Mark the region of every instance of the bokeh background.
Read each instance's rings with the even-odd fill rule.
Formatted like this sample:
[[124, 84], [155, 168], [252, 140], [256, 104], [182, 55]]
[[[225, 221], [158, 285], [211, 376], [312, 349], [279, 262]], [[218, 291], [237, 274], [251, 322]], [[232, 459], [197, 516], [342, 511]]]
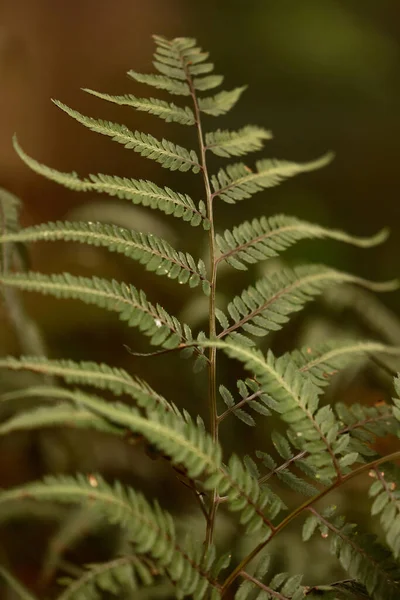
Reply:
[[[290, 255], [293, 259], [321, 261], [375, 280], [393, 279], [399, 275], [400, 226], [398, 194], [400, 122], [400, 3], [396, 0], [205, 0], [199, 2], [179, 0], [58, 0], [2, 0], [0, 7], [0, 184], [23, 200], [22, 222], [26, 225], [57, 219], [103, 220], [159, 233], [181, 249], [198, 255], [206, 251], [201, 232], [178, 222], [106, 197], [79, 194], [61, 188], [29, 171], [12, 149], [11, 137], [15, 131], [23, 148], [38, 160], [62, 171], [76, 171], [81, 175], [99, 172], [146, 179], [201, 198], [201, 180], [189, 174], [174, 174], [77, 124], [51, 103], [53, 97], [90, 116], [116, 121], [190, 147], [195, 141], [193, 131], [99, 101], [80, 90], [85, 87], [113, 94], [132, 93], [139, 96], [150, 92], [125, 77], [128, 70], [151, 72], [152, 34], [196, 37], [225, 78], [225, 88], [246, 84], [250, 86], [233, 112], [215, 122], [208, 118], [209, 128], [236, 128], [252, 122], [274, 131], [264, 155], [307, 162], [331, 149], [337, 154], [330, 167], [297, 178], [233, 207], [225, 205], [216, 210], [219, 230], [250, 217], [283, 212], [364, 236], [389, 225], [392, 237], [381, 247], [366, 251], [331, 243], [302, 244]], [[170, 399], [204, 415], [205, 376], [186, 374], [178, 385], [176, 376], [189, 366], [174, 355], [142, 360], [129, 355], [123, 344], [145, 353], [149, 347], [136, 331], [128, 331], [112, 316], [79, 304], [31, 295], [23, 298], [28, 314], [40, 325], [49, 356], [105, 361], [141, 375]], [[50, 431], [10, 437], [0, 443], [0, 486], [5, 487], [38, 477], [46, 472], [95, 471], [133, 483], [150, 495], [161, 495], [169, 509], [190, 514], [194, 506], [190, 493], [179, 484], [164, 463], [148, 459], [142, 449], [132, 448], [99, 435]], [[206, 307], [193, 292], [147, 273], [138, 265], [102, 251], [70, 244], [38, 245], [31, 250], [31, 267], [43, 271], [101, 275], [131, 282], [194, 327], [203, 327]], [[19, 511], [3, 519], [0, 558], [33, 588], [37, 588], [39, 567], [58, 518], [23, 520]], [[323, 310], [315, 306], [271, 342], [282, 351], [313, 332], [321, 340], [344, 322], [353, 332], [361, 330], [350, 315], [336, 314], [330, 322]], [[389, 393], [375, 375], [358, 373], [340, 388], [341, 399], [375, 402]], [[259, 446], [266, 442], [264, 425], [256, 433], [235, 422], [224, 425], [227, 448], [232, 448], [236, 440], [250, 441]], [[276, 552], [283, 565], [305, 570], [307, 558], [290, 536]], [[0, 309], [0, 352], [20, 353], [21, 345], [4, 310]], [[241, 290], [249, 281], [248, 275], [226, 272], [221, 283], [226, 297]], [[337, 573], [326, 555], [321, 564], [307, 567], [311, 584]], [[391, 312], [392, 342], [396, 339], [400, 292], [385, 295], [384, 302]], [[75, 548], [80, 560], [94, 559], [101, 543]], [[227, 520], [222, 526], [224, 539], [244, 544]], [[228, 381], [240, 373], [224, 365], [220, 375]], [[9, 375], [2, 374], [3, 389], [21, 384]], [[110, 553], [115, 540], [106, 544], [103, 537], [102, 553]], [[30, 540], [21, 553], [20, 539]]]

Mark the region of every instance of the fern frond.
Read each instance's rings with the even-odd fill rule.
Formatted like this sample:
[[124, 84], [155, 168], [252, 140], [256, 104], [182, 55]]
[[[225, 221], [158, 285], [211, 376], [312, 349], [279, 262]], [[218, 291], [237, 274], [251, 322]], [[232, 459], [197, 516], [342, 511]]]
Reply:
[[376, 454], [373, 445], [377, 437], [385, 437], [389, 435], [397, 435], [398, 431], [393, 407], [383, 402], [372, 406], [366, 406], [361, 404], [355, 403], [348, 405], [344, 403], [336, 403], [334, 409], [341, 424], [340, 435], [350, 435], [351, 441], [349, 446], [363, 456], [372, 456]]
[[347, 524], [342, 517], [337, 517], [331, 521], [311, 508], [312, 516], [306, 521], [303, 531], [304, 540], [309, 538], [318, 526], [324, 537], [330, 539], [330, 547], [331, 553], [337, 556], [342, 566], [351, 578], [355, 579], [364, 584], [368, 592], [374, 600], [397, 600], [400, 593], [400, 567], [393, 559], [388, 551], [377, 542], [375, 536], [357, 533], [353, 524]]
[[318, 169], [330, 163], [333, 157], [332, 153], [328, 153], [317, 160], [302, 164], [282, 160], [268, 159], [261, 160], [256, 162], [256, 171], [254, 172], [243, 163], [237, 163], [229, 165], [226, 169], [220, 169], [217, 175], [212, 176], [211, 181], [214, 190], [213, 197], [219, 197], [227, 203], [234, 203], [237, 201], [249, 198], [255, 193], [277, 185], [287, 178], [292, 177], [298, 174]]
[[10, 418], [0, 424], [0, 436], [6, 435], [15, 431], [23, 431], [49, 427], [64, 427], [92, 429], [114, 434], [121, 435], [122, 431], [112, 425], [104, 419], [95, 415], [89, 411], [74, 407], [66, 403], [53, 406], [40, 407], [25, 411]]
[[[399, 489], [400, 483], [400, 472], [398, 467], [388, 464], [383, 472], [378, 469], [371, 473], [375, 475], [376, 479], [372, 484], [369, 491], [369, 495], [374, 499], [371, 509], [371, 515], [380, 515], [380, 522], [386, 537], [386, 542], [397, 560], [400, 556], [400, 493]], [[400, 428], [398, 424], [397, 431], [398, 435], [400, 432]]]
[[[18, 358], [10, 357], [0, 357], [0, 367], [16, 371], [29, 371], [41, 374], [47, 374], [53, 377], [60, 377], [68, 384], [86, 385], [111, 392], [117, 396], [126, 394], [137, 401], [139, 406], [151, 408], [161, 406], [168, 410], [169, 404], [166, 399], [156, 392], [144, 381], [137, 377], [133, 378], [123, 369], [112, 367], [103, 363], [98, 363], [86, 361], [76, 362], [71, 360], [55, 359], [48, 359], [43, 357], [23, 356]], [[18, 391], [3, 395], [3, 399], [7, 398], [12, 399]], [[44, 388], [39, 388], [39, 395], [45, 392], [49, 385]], [[37, 390], [37, 387], [29, 389]], [[23, 393], [28, 393], [25, 389]]]
[[200, 172], [200, 165], [196, 154], [194, 150], [188, 150], [171, 142], [164, 139], [160, 141], [148, 134], [136, 131], [132, 132], [126, 126], [117, 124], [107, 121], [86, 116], [56, 100], [53, 100], [54, 104], [80, 123], [91, 130], [98, 133], [111, 137], [115, 141], [121, 144], [126, 148], [131, 149], [143, 156], [154, 160], [162, 166], [171, 170], [187, 171], [191, 170], [195, 173]]
[[212, 116], [218, 116], [223, 115], [230, 111], [235, 105], [247, 87], [248, 86], [243, 86], [227, 91], [222, 91], [218, 93], [213, 97], [199, 98], [198, 103], [200, 111]]
[[0, 187], [0, 224], [2, 232], [16, 232], [19, 228], [19, 215], [21, 206], [21, 202], [15, 195]]
[[268, 402], [269, 398], [256, 381], [247, 378], [246, 381], [238, 380], [237, 385], [241, 400], [236, 403], [232, 394], [225, 386], [220, 385], [219, 389], [220, 395], [228, 409], [218, 417], [219, 423], [231, 413], [240, 420], [248, 425], [255, 426], [255, 421], [252, 416], [242, 409], [243, 406], [249, 407], [257, 413], [268, 417], [271, 413], [268, 407]]
[[208, 490], [216, 487], [220, 496], [224, 495], [230, 510], [234, 512], [241, 511], [240, 523], [246, 525], [246, 533], [251, 534], [259, 530], [263, 525], [267, 528], [267, 532], [273, 528], [272, 521], [285, 506], [281, 499], [267, 486], [261, 486], [246, 464], [235, 455], [231, 455], [227, 468], [219, 469], [205, 481], [204, 486]]
[[218, 130], [214, 132], [208, 132], [205, 137], [206, 149], [211, 151], [218, 156], [224, 157], [237, 156], [241, 156], [250, 152], [260, 150], [263, 146], [263, 141], [273, 138], [271, 132], [259, 127], [248, 125], [237, 131], [224, 131]]
[[170, 348], [177, 347], [183, 340], [191, 342], [192, 338], [188, 326], [182, 325], [176, 318], [169, 315], [160, 305], [154, 306], [147, 299], [143, 291], [139, 291], [132, 285], [95, 277], [89, 278], [71, 275], [67, 273], [47, 275], [33, 272], [21, 273], [0, 275], [0, 283], [23, 290], [48, 294], [57, 298], [74, 299], [103, 308], [107, 310], [119, 313], [119, 318], [124, 321], [131, 327], [138, 327], [141, 332], [150, 338], [150, 344]]
[[364, 341], [353, 340], [335, 341], [322, 344], [315, 347], [305, 347], [301, 349], [296, 349], [289, 354], [301, 372], [305, 372], [319, 389], [328, 386], [332, 378], [338, 371], [347, 367], [361, 360], [368, 360], [369, 357], [378, 354], [398, 355], [400, 352], [400, 348], [390, 346], [377, 342], [368, 340]]
[[154, 271], [158, 275], [166, 275], [172, 279], [177, 278], [179, 282], [189, 283], [190, 287], [196, 287], [199, 283], [207, 282], [205, 263], [201, 260], [195, 261], [190, 254], [177, 251], [166, 241], [156, 235], [143, 233], [109, 224], [88, 222], [64, 222], [58, 221], [26, 228], [16, 233], [0, 235], [0, 243], [17, 242], [54, 241], [52, 240], [72, 241], [105, 247], [112, 252], [118, 252], [145, 265], [147, 270]]
[[8, 586], [17, 596], [21, 600], [37, 600], [36, 596], [31, 592], [24, 586], [10, 573], [0, 565], [0, 579], [4, 580]]
[[319, 265], [304, 265], [291, 269], [284, 269], [262, 279], [242, 292], [241, 296], [237, 296], [228, 305], [227, 309], [234, 323], [223, 330], [218, 337], [222, 337], [240, 328], [253, 335], [262, 336], [271, 331], [278, 330], [289, 320], [289, 315], [302, 309], [306, 303], [322, 293], [325, 288], [331, 285], [347, 282], [356, 283], [370, 289], [383, 291], [392, 289], [393, 283], [376, 283], [367, 281], [355, 276]]
[[373, 295], [366, 290], [349, 285], [336, 289], [328, 290], [324, 295], [324, 300], [328, 306], [330, 311], [335, 310], [339, 312], [346, 310], [350, 311], [358, 317], [361, 323], [367, 326], [369, 330], [375, 333], [382, 339], [389, 342], [394, 345], [400, 345], [400, 325], [398, 317]]
[[[305, 596], [306, 588], [301, 585], [303, 576], [299, 575], [291, 576], [287, 573], [279, 573], [274, 576], [268, 584], [263, 583], [262, 579], [264, 579], [270, 565], [270, 557], [266, 554], [259, 562], [253, 576], [245, 571], [240, 572], [244, 581], [239, 587], [235, 595], [235, 600], [244, 600], [255, 597], [259, 600], [272, 600], [276, 599], [283, 600], [302, 600]], [[260, 592], [255, 596], [256, 591]]]
[[163, 119], [167, 122], [175, 122], [180, 124], [192, 126], [195, 122], [195, 118], [192, 110], [189, 106], [181, 107], [156, 98], [138, 98], [130, 94], [120, 95], [117, 96], [99, 92], [84, 87], [83, 91], [106, 101], [123, 106], [128, 106], [140, 111], [149, 113]]
[[165, 90], [171, 94], [175, 95], [190, 96], [190, 89], [187, 83], [179, 80], [173, 79], [167, 76], [154, 74], [147, 74], [139, 73], [131, 70], [126, 74], [136, 81], [162, 90]]
[[44, 177], [75, 191], [96, 191], [130, 201], [134, 204], [139, 204], [153, 209], [157, 209], [168, 215], [179, 217], [188, 222], [194, 227], [202, 223], [205, 229], [209, 229], [210, 224], [206, 216], [206, 208], [204, 202], [199, 202], [199, 209], [188, 195], [175, 192], [167, 187], [162, 188], [149, 181], [131, 179], [102, 174], [90, 175], [88, 179], [80, 179], [76, 172], [68, 173], [60, 172], [38, 162], [24, 152], [14, 135], [13, 143], [15, 150], [23, 161], [34, 171]]
[[201, 344], [206, 347], [214, 347], [222, 349], [229, 357], [238, 359], [243, 363], [245, 368], [253, 373], [264, 390], [271, 398], [269, 405], [279, 414], [284, 422], [288, 423], [299, 448], [307, 452], [308, 456], [305, 460], [309, 466], [318, 471], [316, 478], [322, 481], [330, 482], [335, 475], [348, 472], [348, 467], [358, 460], [358, 454], [354, 452], [346, 452], [350, 438], [338, 439], [339, 425], [331, 408], [327, 405], [318, 410], [318, 388], [298, 370], [295, 364], [287, 355], [276, 359], [270, 349], [265, 357], [260, 351], [231, 339], [227, 337], [227, 341], [215, 340], [208, 340]]
[[[76, 503], [80, 505], [89, 502], [94, 511], [96, 507], [110, 523], [122, 526], [129, 541], [133, 544], [136, 553], [149, 555], [161, 570], [165, 570], [175, 583], [175, 574], [179, 571], [179, 578], [176, 582], [178, 591], [181, 595], [193, 593], [193, 598], [200, 600], [209, 586], [217, 587], [216, 583], [208, 578], [199, 565], [177, 543], [174, 523], [171, 516], [157, 505], [151, 506], [144, 496], [131, 488], [124, 487], [118, 482], [110, 486], [98, 475], [89, 477], [79, 475], [75, 477], [67, 476], [45, 477], [43, 482], [35, 482], [0, 493], [0, 505], [22, 501], [27, 498], [33, 498], [41, 501], [46, 500], [62, 503]], [[200, 585], [205, 577], [207, 586]], [[201, 587], [202, 593], [196, 593]]]
[[277, 256], [283, 251], [302, 239], [327, 238], [345, 242], [357, 246], [365, 248], [371, 247], [381, 243], [387, 238], [389, 232], [385, 229], [370, 237], [362, 238], [349, 235], [342, 231], [325, 228], [296, 218], [283, 215], [277, 215], [269, 218], [263, 217], [259, 219], [254, 219], [250, 222], [246, 221], [230, 230], [225, 230], [223, 235], [216, 234], [216, 241], [221, 254], [217, 261], [225, 260], [233, 267], [242, 270], [247, 269], [246, 263], [251, 264]]
[[158, 47], [153, 64], [158, 71], [163, 75], [173, 80], [184, 81], [188, 82], [189, 88], [193, 88], [198, 91], [205, 91], [220, 86], [223, 80], [223, 76], [214, 74], [204, 77], [194, 77], [200, 75], [213, 71], [213, 65], [204, 62], [208, 56], [200, 47], [196, 47], [196, 40], [188, 38], [176, 38], [172, 40], [168, 40], [159, 36], [155, 36], [154, 39]]
[[101, 563], [87, 565], [81, 576], [77, 579], [63, 578], [61, 582], [69, 586], [58, 596], [57, 600], [99, 600], [99, 592], [104, 591], [117, 595], [121, 593], [121, 591], [130, 592], [151, 584], [154, 579], [151, 569], [142, 561], [137, 557], [133, 555], [131, 556], [123, 556]]

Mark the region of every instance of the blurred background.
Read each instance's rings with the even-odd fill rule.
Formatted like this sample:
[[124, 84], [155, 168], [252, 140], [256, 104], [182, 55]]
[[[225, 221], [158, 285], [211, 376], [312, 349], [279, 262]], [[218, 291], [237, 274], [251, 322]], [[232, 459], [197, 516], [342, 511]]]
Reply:
[[[85, 87], [112, 94], [157, 94], [126, 78], [127, 70], [152, 72], [153, 34], [195, 37], [204, 49], [210, 51], [217, 72], [225, 75], [224, 88], [245, 84], [250, 86], [233, 112], [222, 118], [206, 120], [206, 129], [233, 128], [252, 123], [271, 129], [275, 138], [267, 143], [263, 156], [308, 162], [331, 149], [337, 154], [333, 163], [323, 170], [300, 176], [238, 205], [218, 207], [216, 217], [219, 231], [252, 217], [283, 212], [359, 235], [369, 235], [388, 225], [392, 235], [383, 246], [365, 251], [332, 243], [302, 244], [288, 255], [295, 260], [320, 261], [373, 280], [393, 279], [399, 276], [400, 227], [398, 193], [400, 129], [400, 3], [396, 0], [228, 0], [203, 0], [197, 3], [180, 0], [72, 0], [56, 3], [49, 0], [1, 0], [0, 9], [0, 184], [23, 200], [22, 223], [28, 225], [56, 219], [102, 220], [160, 234], [180, 249], [202, 256], [207, 251], [202, 233], [179, 222], [111, 198], [68, 191], [31, 173], [14, 152], [10, 141], [15, 131], [24, 150], [41, 162], [62, 171], [76, 171], [82, 176], [97, 172], [151, 180], [201, 199], [201, 179], [188, 173], [172, 173], [77, 124], [50, 102], [53, 97], [88, 115], [117, 122], [194, 148], [194, 131], [97, 100], [80, 90]], [[194, 376], [177, 355], [142, 360], [127, 354], [124, 344], [144, 353], [150, 348], [135, 330], [127, 331], [114, 315], [74, 303], [28, 294], [23, 299], [28, 314], [40, 325], [49, 357], [104, 361], [141, 375], [169, 399], [205, 416], [205, 374]], [[27, 435], [13, 435], [0, 442], [0, 487], [8, 487], [38, 477], [47, 472], [96, 471], [131, 482], [153, 497], [162, 493], [168, 509], [194, 511], [193, 499], [162, 462], [149, 460], [142, 451], [101, 435], [48, 431]], [[194, 292], [147, 273], [142, 267], [100, 249], [70, 244], [39, 244], [31, 247], [31, 267], [41, 271], [96, 275], [128, 281], [145, 290], [149, 298], [194, 327], [203, 327], [207, 307]], [[34, 589], [38, 584], [38, 564], [47, 547], [49, 531], [57, 529], [59, 514], [39, 525], [35, 518], [24, 523], [19, 535], [31, 541], [22, 553], [14, 535], [22, 517], [18, 512], [3, 518], [1, 559]], [[264, 343], [283, 351], [310, 339], [327, 340], [331, 332], [340, 332], [343, 324], [355, 334], [368, 333], [354, 316], [341, 312], [328, 319], [325, 309], [314, 305], [279, 335]], [[336, 394], [349, 401], [375, 402], [387, 398], [388, 391], [376, 375], [364, 371], [347, 378]], [[230, 450], [236, 437], [263, 446], [266, 429], [262, 424], [256, 433], [235, 420], [222, 433]], [[227, 299], [263, 273], [259, 267], [249, 274], [226, 272], [220, 282]], [[0, 309], [0, 353], [18, 354], [22, 349], [4, 310]], [[399, 291], [383, 298], [390, 324], [385, 341], [398, 341]], [[285, 568], [307, 568], [290, 537], [276, 553]], [[323, 564], [307, 567], [311, 584], [339, 574], [325, 556]], [[228, 520], [222, 521], [224, 539], [242, 544]], [[224, 363], [220, 374], [234, 390], [233, 376], [243, 375]], [[10, 389], [22, 382], [2, 372], [3, 388]], [[84, 561], [99, 558], [90, 545], [81, 550]], [[176, 389], [176, 369], [189, 371]], [[105, 554], [112, 552], [102, 536]]]

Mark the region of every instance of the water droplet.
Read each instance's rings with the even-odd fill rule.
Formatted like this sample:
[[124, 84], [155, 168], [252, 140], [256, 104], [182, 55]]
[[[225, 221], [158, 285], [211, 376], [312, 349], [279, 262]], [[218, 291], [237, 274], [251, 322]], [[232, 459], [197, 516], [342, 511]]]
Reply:
[[158, 328], [162, 326], [162, 324], [160, 320], [159, 319], [155, 319], [155, 324]]
[[325, 532], [321, 534], [321, 537], [325, 539], [328, 537], [328, 533], [326, 532]]
[[88, 478], [89, 484], [93, 487], [98, 487], [98, 482], [95, 476], [93, 475], [89, 475]]
[[376, 478], [376, 474], [374, 470], [370, 470], [369, 473], [368, 473], [371, 478]]

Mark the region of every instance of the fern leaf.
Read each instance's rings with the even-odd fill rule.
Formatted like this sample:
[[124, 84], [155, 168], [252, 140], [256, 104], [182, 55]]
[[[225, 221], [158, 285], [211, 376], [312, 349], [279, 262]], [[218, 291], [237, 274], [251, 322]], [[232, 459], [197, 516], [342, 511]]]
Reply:
[[145, 234], [113, 225], [89, 222], [62, 222], [58, 221], [27, 228], [13, 234], [0, 235], [0, 243], [15, 242], [54, 241], [52, 240], [72, 241], [105, 247], [110, 251], [120, 253], [145, 265], [147, 270], [154, 271], [158, 275], [166, 275], [172, 279], [177, 278], [181, 283], [188, 282], [192, 288], [206, 281], [206, 267], [202, 260], [196, 262], [190, 254], [176, 251], [168, 242], [152, 234]]
[[58, 596], [57, 600], [98, 600], [99, 596], [99, 591], [103, 591], [117, 595], [121, 594], [121, 591], [127, 593], [138, 589], [145, 585], [150, 585], [154, 580], [151, 569], [145, 563], [135, 556], [121, 556], [103, 563], [87, 565], [81, 576], [77, 579], [65, 578], [61, 582], [69, 586]]
[[202, 594], [192, 594], [196, 600], [201, 600], [209, 585], [216, 586], [214, 582], [209, 580], [201, 568], [177, 543], [174, 523], [171, 516], [157, 505], [151, 506], [144, 496], [130, 488], [123, 487], [119, 482], [110, 486], [99, 476], [90, 476], [78, 475], [77, 477], [65, 476], [47, 477], [41, 482], [35, 482], [0, 493], [0, 506], [30, 498], [42, 501], [50, 501], [62, 503], [76, 503], [80, 505], [90, 502], [91, 507], [98, 510], [111, 523], [121, 525], [128, 539], [134, 546], [136, 554], [150, 555], [156, 565], [170, 574], [173, 581], [177, 566], [181, 566], [182, 578], [176, 582], [179, 591], [183, 594], [192, 592], [194, 587], [199, 587], [199, 578], [206, 578], [208, 583]]
[[84, 87], [84, 91], [92, 95], [115, 104], [132, 107], [137, 110], [150, 113], [163, 119], [167, 122], [175, 122], [180, 124], [192, 126], [195, 122], [195, 118], [192, 110], [189, 106], [181, 107], [156, 98], [138, 98], [130, 94], [122, 95], [117, 96], [99, 92]]
[[33, 430], [34, 429], [50, 427], [66, 427], [93, 429], [109, 433], [118, 434], [122, 434], [121, 430], [111, 425], [104, 419], [95, 415], [90, 411], [75, 408], [69, 404], [59, 404], [55, 406], [40, 407], [31, 410], [27, 410], [8, 419], [0, 425], [0, 436], [9, 434], [15, 431]]
[[[382, 472], [377, 469], [371, 474], [375, 474], [376, 479], [372, 484], [369, 491], [369, 495], [374, 499], [371, 509], [372, 516], [380, 514], [380, 521], [386, 537], [386, 542], [393, 552], [394, 557], [398, 559], [400, 555], [400, 494], [399, 490], [400, 482], [400, 473], [398, 467], [388, 464], [385, 468], [385, 472]], [[397, 427], [397, 434], [400, 430], [399, 427]]]
[[295, 364], [287, 355], [276, 359], [270, 349], [265, 357], [260, 351], [231, 339], [227, 337], [227, 341], [217, 340], [211, 340], [201, 343], [206, 347], [213, 347], [222, 349], [229, 357], [238, 359], [243, 363], [245, 368], [252, 372], [263, 389], [271, 398], [270, 406], [279, 414], [284, 422], [288, 423], [298, 446], [301, 450], [307, 451], [309, 455], [305, 460], [309, 466], [318, 470], [317, 478], [323, 481], [330, 482], [334, 476], [339, 474], [359, 458], [356, 452], [346, 453], [347, 445], [340, 446], [338, 438], [339, 425], [331, 408], [326, 406], [318, 410], [318, 388], [298, 371]]
[[371, 289], [384, 291], [392, 289], [392, 283], [383, 284], [366, 281], [352, 275], [318, 265], [304, 265], [291, 269], [284, 269], [275, 273], [256, 282], [255, 286], [251, 286], [242, 292], [241, 296], [237, 296], [228, 305], [228, 311], [233, 321], [232, 325], [220, 333], [218, 337], [222, 337], [235, 331], [240, 328], [253, 335], [262, 336], [273, 330], [279, 330], [283, 323], [287, 322], [291, 313], [301, 310], [306, 303], [322, 293], [325, 288], [331, 285], [347, 282], [357, 283]]
[[37, 600], [37, 598], [10, 573], [0, 565], [0, 579], [4, 580], [8, 586], [17, 596], [15, 596], [21, 600]]
[[331, 553], [337, 556], [342, 566], [352, 579], [356, 579], [365, 586], [370, 596], [376, 600], [397, 600], [400, 593], [400, 572], [399, 565], [393, 559], [388, 551], [377, 542], [375, 536], [362, 534], [356, 531], [354, 525], [345, 523], [344, 518], [336, 517], [332, 522], [312, 509], [312, 514], [318, 521], [324, 538], [330, 539], [330, 547]]
[[223, 115], [230, 111], [238, 101], [240, 97], [245, 90], [247, 86], [243, 86], [227, 91], [222, 91], [218, 93], [213, 97], [201, 98], [198, 99], [198, 103], [200, 111], [212, 116], [218, 116]]
[[91, 278], [73, 276], [67, 273], [56, 275], [46, 275], [33, 272], [0, 275], [0, 283], [27, 291], [33, 291], [51, 295], [57, 298], [72, 299], [77, 299], [87, 304], [92, 304], [110, 311], [119, 313], [119, 318], [132, 327], [138, 327], [143, 334], [150, 337], [150, 344], [159, 345], [165, 348], [173, 348], [178, 346], [183, 340], [188, 341], [185, 328], [175, 317], [171, 317], [160, 305], [155, 306], [149, 303], [143, 291], [139, 291], [132, 285], [95, 277]]
[[76, 173], [64, 173], [41, 164], [26, 154], [18, 144], [16, 137], [13, 138], [14, 148], [22, 160], [35, 172], [70, 189], [77, 191], [96, 191], [123, 199], [129, 200], [134, 204], [140, 204], [147, 207], [160, 210], [166, 214], [181, 218], [189, 222], [193, 227], [202, 223], [204, 228], [209, 229], [210, 224], [206, 216], [206, 209], [203, 201], [196, 207], [193, 201], [188, 195], [175, 192], [167, 187], [162, 188], [149, 181], [124, 178], [104, 174], [90, 175], [89, 179], [80, 179]]
[[364, 248], [371, 247], [381, 243], [387, 238], [388, 230], [382, 230], [372, 237], [363, 238], [351, 236], [342, 231], [324, 228], [317, 225], [300, 220], [296, 218], [283, 215], [278, 215], [268, 218], [254, 219], [250, 222], [246, 221], [230, 230], [226, 230], [223, 235], [216, 235], [216, 241], [221, 254], [218, 261], [225, 260], [234, 267], [241, 270], [247, 269], [246, 264], [254, 264], [260, 261], [279, 256], [281, 252], [302, 239], [323, 238], [333, 239]]
[[241, 156], [250, 152], [260, 150], [263, 146], [263, 140], [267, 140], [272, 138], [271, 132], [256, 126], [246, 126], [237, 131], [223, 131], [219, 130], [207, 133], [205, 138], [206, 144], [206, 148], [218, 156], [224, 157], [237, 156]]
[[3, 231], [12, 232], [18, 231], [19, 227], [19, 215], [21, 207], [21, 202], [15, 195], [0, 187], [0, 224]]
[[143, 74], [131, 70], [126, 74], [136, 81], [162, 90], [165, 90], [171, 94], [175, 95], [190, 96], [190, 89], [187, 83], [162, 75], [148, 74]]
[[136, 152], [143, 156], [154, 160], [164, 167], [173, 171], [175, 170], [186, 171], [191, 170], [195, 173], [200, 172], [200, 167], [196, 153], [192, 150], [189, 151], [184, 148], [164, 139], [160, 141], [150, 135], [136, 131], [132, 132], [126, 126], [117, 124], [103, 120], [85, 116], [62, 103], [53, 99], [54, 104], [80, 123], [91, 130], [110, 137], [115, 141]]
[[206, 489], [216, 488], [220, 496], [226, 495], [229, 509], [234, 512], [241, 511], [240, 523], [246, 525], [246, 534], [252, 534], [258, 530], [265, 525], [269, 531], [272, 527], [272, 521], [285, 506], [280, 498], [270, 490], [268, 486], [260, 486], [257, 479], [251, 472], [248, 466], [235, 455], [232, 455], [227, 468], [220, 469], [213, 474], [203, 483]]
[[[70, 360], [53, 360], [41, 357], [23, 356], [18, 358], [10, 357], [0, 357], [0, 368], [4, 368], [17, 371], [29, 371], [61, 378], [68, 384], [86, 385], [111, 392], [117, 396], [125, 394], [136, 400], [140, 406], [151, 408], [161, 406], [168, 409], [169, 403], [145, 382], [137, 377], [132, 378], [125, 370], [109, 366], [105, 364], [85, 361], [77, 362]], [[11, 392], [5, 396], [11, 399], [16, 392]], [[39, 390], [39, 395], [45, 392], [50, 386]], [[27, 389], [23, 393], [27, 393]]]
[[332, 153], [329, 153], [316, 160], [304, 164], [272, 159], [265, 159], [256, 162], [256, 171], [254, 172], [243, 163], [230, 164], [226, 169], [220, 169], [217, 176], [213, 176], [211, 180], [214, 190], [213, 197], [217, 196], [228, 203], [234, 203], [237, 201], [249, 198], [255, 193], [280, 184], [283, 180], [301, 173], [308, 172], [322, 167], [330, 163], [333, 157]]
[[398, 317], [372, 294], [365, 290], [350, 285], [336, 289], [328, 290], [324, 295], [324, 301], [328, 306], [330, 311], [334, 310], [338, 312], [349, 310], [359, 318], [361, 323], [367, 326], [369, 330], [375, 333], [386, 341], [394, 345], [400, 345], [400, 325]]
[[327, 342], [315, 347], [305, 347], [299, 350], [295, 350], [291, 352], [291, 357], [299, 369], [308, 375], [316, 386], [321, 389], [329, 384], [333, 376], [340, 370], [360, 361], [368, 359], [370, 355], [382, 354], [397, 355], [400, 353], [400, 348], [388, 346], [378, 342], [368, 340], [364, 341], [351, 340]]

